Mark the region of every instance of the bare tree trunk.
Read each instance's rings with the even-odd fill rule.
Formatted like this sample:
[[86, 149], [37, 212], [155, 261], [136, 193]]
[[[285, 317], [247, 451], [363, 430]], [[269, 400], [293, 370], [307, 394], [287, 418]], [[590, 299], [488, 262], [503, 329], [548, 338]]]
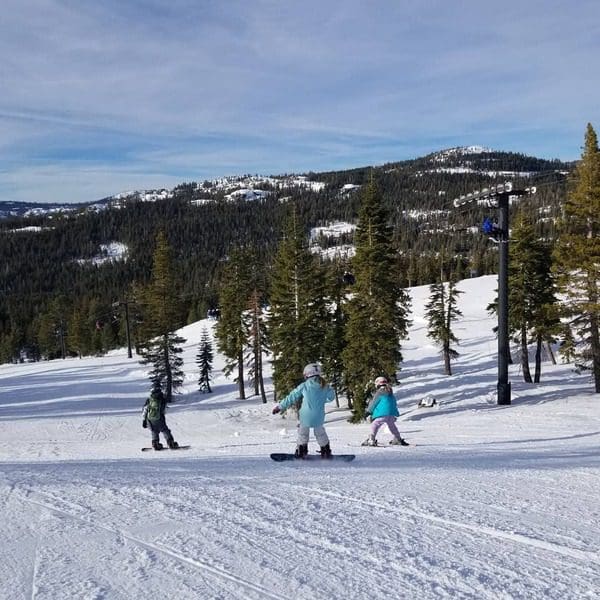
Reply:
[[543, 345], [543, 341], [542, 337], [539, 333], [537, 336], [535, 362], [534, 382], [539, 384], [541, 377], [541, 357]]
[[445, 374], [448, 375], [452, 375], [451, 368], [451, 362], [449, 344], [445, 343], [444, 342], [443, 352], [444, 366]]
[[552, 363], [552, 365], [556, 365], [557, 364], [555, 356], [553, 351], [552, 348], [551, 342], [547, 342], [546, 347]]
[[263, 370], [262, 359], [262, 353], [259, 344], [258, 352], [256, 360], [256, 369], [255, 380], [258, 382], [262, 404], [267, 403], [267, 399], [264, 384]]
[[267, 399], [262, 372], [261, 372], [259, 376], [259, 386], [261, 399], [263, 404], [267, 403]]
[[243, 353], [244, 352], [240, 351], [238, 357], [238, 382], [239, 398], [243, 400], [247, 397], [245, 395], [244, 376], [244, 370]]
[[529, 365], [528, 349], [527, 340], [527, 334], [526, 327], [522, 325], [521, 332], [521, 363], [523, 374], [523, 378], [526, 383], [532, 383], [532, 380]]

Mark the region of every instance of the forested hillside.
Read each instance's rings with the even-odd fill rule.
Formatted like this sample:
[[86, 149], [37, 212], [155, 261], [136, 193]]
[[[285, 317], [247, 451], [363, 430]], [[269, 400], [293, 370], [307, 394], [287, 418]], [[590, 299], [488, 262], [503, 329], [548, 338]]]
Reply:
[[[193, 322], [217, 306], [222, 264], [234, 247], [252, 248], [266, 267], [271, 264], [290, 206], [294, 206], [308, 236], [310, 229], [337, 221], [356, 223], [361, 187], [373, 177], [392, 218], [393, 239], [398, 251], [397, 276], [402, 286], [432, 283], [440, 273], [440, 260], [459, 277], [496, 271], [496, 245], [480, 232], [484, 216], [495, 217], [495, 210], [471, 205], [456, 210], [451, 202], [456, 196], [510, 179], [518, 187], [537, 186], [537, 193], [520, 201], [518, 205], [534, 216], [538, 235], [550, 239], [554, 234], [554, 221], [566, 194], [566, 175], [573, 165], [510, 153], [468, 148], [445, 151], [414, 160], [336, 172], [308, 173], [302, 176], [242, 177], [219, 181], [187, 182], [163, 194], [132, 193], [69, 211], [36, 212], [25, 217], [13, 206], [10, 212], [0, 203], [0, 239], [0, 361], [55, 356], [70, 352], [68, 340], [81, 335], [87, 340], [76, 345], [83, 353], [102, 352], [125, 342], [124, 308], [129, 309], [134, 330], [136, 321], [135, 286], [148, 282], [157, 231], [163, 230], [175, 256], [182, 303], [181, 323]], [[352, 243], [352, 232], [317, 238], [321, 248]], [[116, 242], [125, 252], [109, 261], [105, 249]], [[338, 257], [344, 268], [350, 268], [346, 257]]]

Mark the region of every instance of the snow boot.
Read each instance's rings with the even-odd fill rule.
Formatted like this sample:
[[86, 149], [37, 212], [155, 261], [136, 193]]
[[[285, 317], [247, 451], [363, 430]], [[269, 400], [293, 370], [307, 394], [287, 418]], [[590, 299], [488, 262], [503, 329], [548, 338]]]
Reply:
[[377, 446], [378, 444], [376, 439], [374, 435], [371, 434], [365, 441], [361, 443], [361, 446]]
[[153, 439], [152, 444], [152, 448], [155, 450], [161, 450], [164, 448], [162, 444], [158, 440], [154, 441]]
[[302, 444], [298, 445], [295, 451], [295, 457], [303, 459], [307, 456], [308, 452], [308, 444]]
[[179, 444], [173, 439], [171, 438], [167, 443], [169, 448], [171, 449], [175, 449], [179, 448]]
[[395, 445], [408, 446], [409, 444], [407, 441], [400, 437], [398, 438], [394, 438], [390, 441], [390, 445]]
[[331, 450], [330, 445], [328, 442], [326, 445], [321, 447], [320, 450], [321, 458], [328, 459], [332, 457], [332, 453]]

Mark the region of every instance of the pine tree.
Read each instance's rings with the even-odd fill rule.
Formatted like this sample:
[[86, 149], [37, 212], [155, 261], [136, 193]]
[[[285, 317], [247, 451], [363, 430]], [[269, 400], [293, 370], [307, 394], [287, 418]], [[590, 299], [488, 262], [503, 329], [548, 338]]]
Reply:
[[562, 327], [560, 334], [560, 340], [559, 353], [562, 357], [562, 361], [568, 363], [573, 362], [577, 354], [576, 341], [572, 331], [571, 327], [567, 322]]
[[64, 297], [58, 296], [51, 301], [46, 312], [40, 316], [37, 337], [41, 352], [44, 357], [49, 360], [60, 357], [66, 359], [66, 340], [67, 332], [65, 314], [66, 310]]
[[400, 287], [397, 269], [397, 255], [394, 248], [389, 216], [383, 205], [378, 189], [372, 179], [363, 192], [355, 238], [356, 253], [352, 261], [352, 265], [355, 282], [352, 295], [347, 304], [346, 347], [343, 354], [348, 393], [352, 401], [353, 421], [357, 422], [363, 420], [369, 388], [369, 382], [378, 375], [386, 376], [392, 381], [396, 381], [396, 373], [402, 358], [400, 340], [406, 336], [408, 325], [409, 299], [405, 291]]
[[244, 314], [247, 309], [247, 305], [249, 293], [248, 270], [248, 253], [238, 247], [231, 252], [224, 268], [219, 298], [220, 317], [215, 328], [215, 334], [220, 352], [224, 354], [226, 358], [224, 373], [228, 375], [237, 369], [237, 375], [235, 379], [238, 385], [238, 394], [240, 399], [245, 399], [244, 364], [244, 350], [247, 344], [247, 332], [244, 321]]
[[275, 257], [271, 281], [270, 307], [271, 312], [268, 324], [268, 332], [273, 358], [273, 379], [276, 396], [282, 396], [290, 391], [297, 385], [306, 364], [322, 360], [324, 341], [328, 320], [324, 271], [317, 259], [309, 250], [305, 233], [296, 210], [294, 208], [288, 218], [283, 239], [280, 243]]
[[248, 301], [247, 310], [244, 316], [247, 337], [249, 344], [245, 355], [248, 368], [248, 376], [254, 387], [254, 395], [260, 395], [263, 403], [267, 403], [263, 373], [263, 356], [268, 350], [268, 341], [266, 315], [261, 292], [255, 288], [251, 292]]
[[176, 266], [172, 254], [172, 250], [163, 231], [159, 231], [156, 240], [150, 284], [143, 290], [144, 318], [144, 327], [147, 337], [164, 334], [181, 326], [183, 322], [180, 295], [181, 282], [176, 271]]
[[254, 395], [260, 395], [263, 403], [267, 403], [263, 372], [263, 356], [269, 352], [267, 317], [267, 304], [268, 288], [265, 264], [254, 248], [248, 254], [247, 278], [249, 291], [246, 308], [243, 318], [247, 342], [245, 358], [248, 369], [248, 377], [254, 387]]
[[551, 360], [555, 364], [555, 360], [552, 351], [551, 344], [556, 341], [556, 337], [561, 330], [561, 324], [559, 316], [559, 308], [556, 293], [556, 287], [552, 273], [552, 255], [550, 244], [542, 240], [538, 240], [539, 248], [536, 275], [531, 284], [535, 296], [535, 300], [531, 326], [532, 336], [536, 343], [534, 383], [539, 383], [541, 379], [541, 361], [543, 344], [546, 342]]
[[592, 125], [588, 123], [582, 156], [575, 170], [559, 227], [559, 237], [555, 252], [555, 269], [558, 287], [564, 298], [562, 305], [563, 315], [571, 320], [573, 325], [577, 324], [577, 332], [582, 342], [581, 350], [579, 354], [583, 365], [592, 371], [596, 393], [600, 393], [600, 298], [599, 291], [600, 269], [600, 154], [597, 137]]
[[527, 383], [532, 383], [529, 361], [529, 333], [533, 323], [536, 307], [540, 301], [532, 284], [538, 275], [540, 246], [537, 242], [532, 225], [520, 214], [518, 219], [516, 219], [511, 233], [511, 242], [509, 252], [509, 330], [520, 349], [523, 380]]
[[168, 403], [172, 400], [172, 394], [183, 384], [184, 376], [182, 369], [183, 360], [180, 356], [185, 339], [174, 332], [181, 324], [181, 311], [178, 291], [179, 287], [171, 252], [163, 231], [157, 235], [153, 260], [152, 277], [149, 285], [141, 290], [142, 302], [142, 311], [144, 316], [143, 331], [145, 339], [140, 345], [141, 361], [143, 365], [152, 364], [153, 368], [150, 373], [150, 380], [163, 388]]
[[36, 338], [42, 357], [46, 360], [54, 359], [58, 354], [57, 324], [54, 315], [49, 311], [42, 313], [37, 320], [37, 325], [38, 325]]
[[203, 393], [211, 393], [210, 381], [211, 377], [213, 358], [213, 350], [208, 331], [205, 327], [202, 329], [198, 352], [196, 358], [196, 362], [199, 369], [199, 381], [198, 379], [199, 390]]
[[347, 293], [351, 292], [354, 278], [343, 264], [333, 263], [327, 276], [330, 286], [331, 305], [329, 309], [330, 317], [330, 322], [325, 335], [324, 346], [323, 368], [325, 376], [335, 391], [336, 404], [339, 408], [339, 395], [345, 391], [343, 352], [346, 346], [345, 335], [345, 329], [347, 320], [343, 305], [347, 299]]
[[451, 375], [451, 359], [458, 357], [458, 352], [450, 346], [458, 341], [452, 329], [452, 324], [462, 313], [457, 306], [458, 295], [464, 293], [456, 288], [455, 282], [451, 279], [447, 287], [445, 283], [441, 281], [430, 286], [430, 298], [425, 307], [425, 313], [428, 323], [428, 337], [441, 346], [444, 365], [445, 375]]
[[172, 402], [172, 393], [182, 386], [184, 381], [183, 360], [180, 355], [183, 351], [182, 346], [186, 340], [174, 332], [168, 332], [168, 333], [158, 336], [145, 345], [141, 353], [143, 358], [139, 362], [144, 365], [153, 365], [148, 377], [152, 383], [160, 385], [165, 391], [165, 397], [168, 402]]
[[87, 353], [87, 341], [89, 337], [86, 326], [86, 322], [82, 310], [77, 306], [73, 311], [69, 324], [68, 331], [69, 331], [67, 339], [68, 346], [72, 351], [76, 352], [77, 356], [80, 358]]

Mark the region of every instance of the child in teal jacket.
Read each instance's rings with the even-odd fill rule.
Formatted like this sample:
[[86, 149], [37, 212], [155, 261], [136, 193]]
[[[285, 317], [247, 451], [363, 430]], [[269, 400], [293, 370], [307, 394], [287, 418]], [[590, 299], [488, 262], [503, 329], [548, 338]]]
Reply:
[[331, 458], [330, 442], [324, 426], [325, 414], [325, 404], [332, 401], [335, 396], [334, 391], [321, 376], [321, 367], [314, 362], [305, 367], [303, 372], [305, 381], [298, 386], [273, 408], [273, 415], [278, 413], [301, 401], [301, 406], [299, 410], [299, 417], [298, 440], [295, 455], [299, 458], [303, 458], [307, 455], [310, 430], [312, 428], [320, 448], [322, 458]]
[[375, 381], [376, 391], [372, 399], [367, 408], [366, 413], [371, 416], [372, 420], [371, 425], [371, 436], [361, 444], [364, 446], [377, 446], [377, 441], [376, 437], [380, 428], [386, 423], [390, 432], [394, 437], [389, 443], [393, 445], [400, 445], [405, 446], [410, 445], [401, 436], [396, 425], [396, 421], [399, 414], [394, 394], [390, 385], [385, 377], [378, 377]]

